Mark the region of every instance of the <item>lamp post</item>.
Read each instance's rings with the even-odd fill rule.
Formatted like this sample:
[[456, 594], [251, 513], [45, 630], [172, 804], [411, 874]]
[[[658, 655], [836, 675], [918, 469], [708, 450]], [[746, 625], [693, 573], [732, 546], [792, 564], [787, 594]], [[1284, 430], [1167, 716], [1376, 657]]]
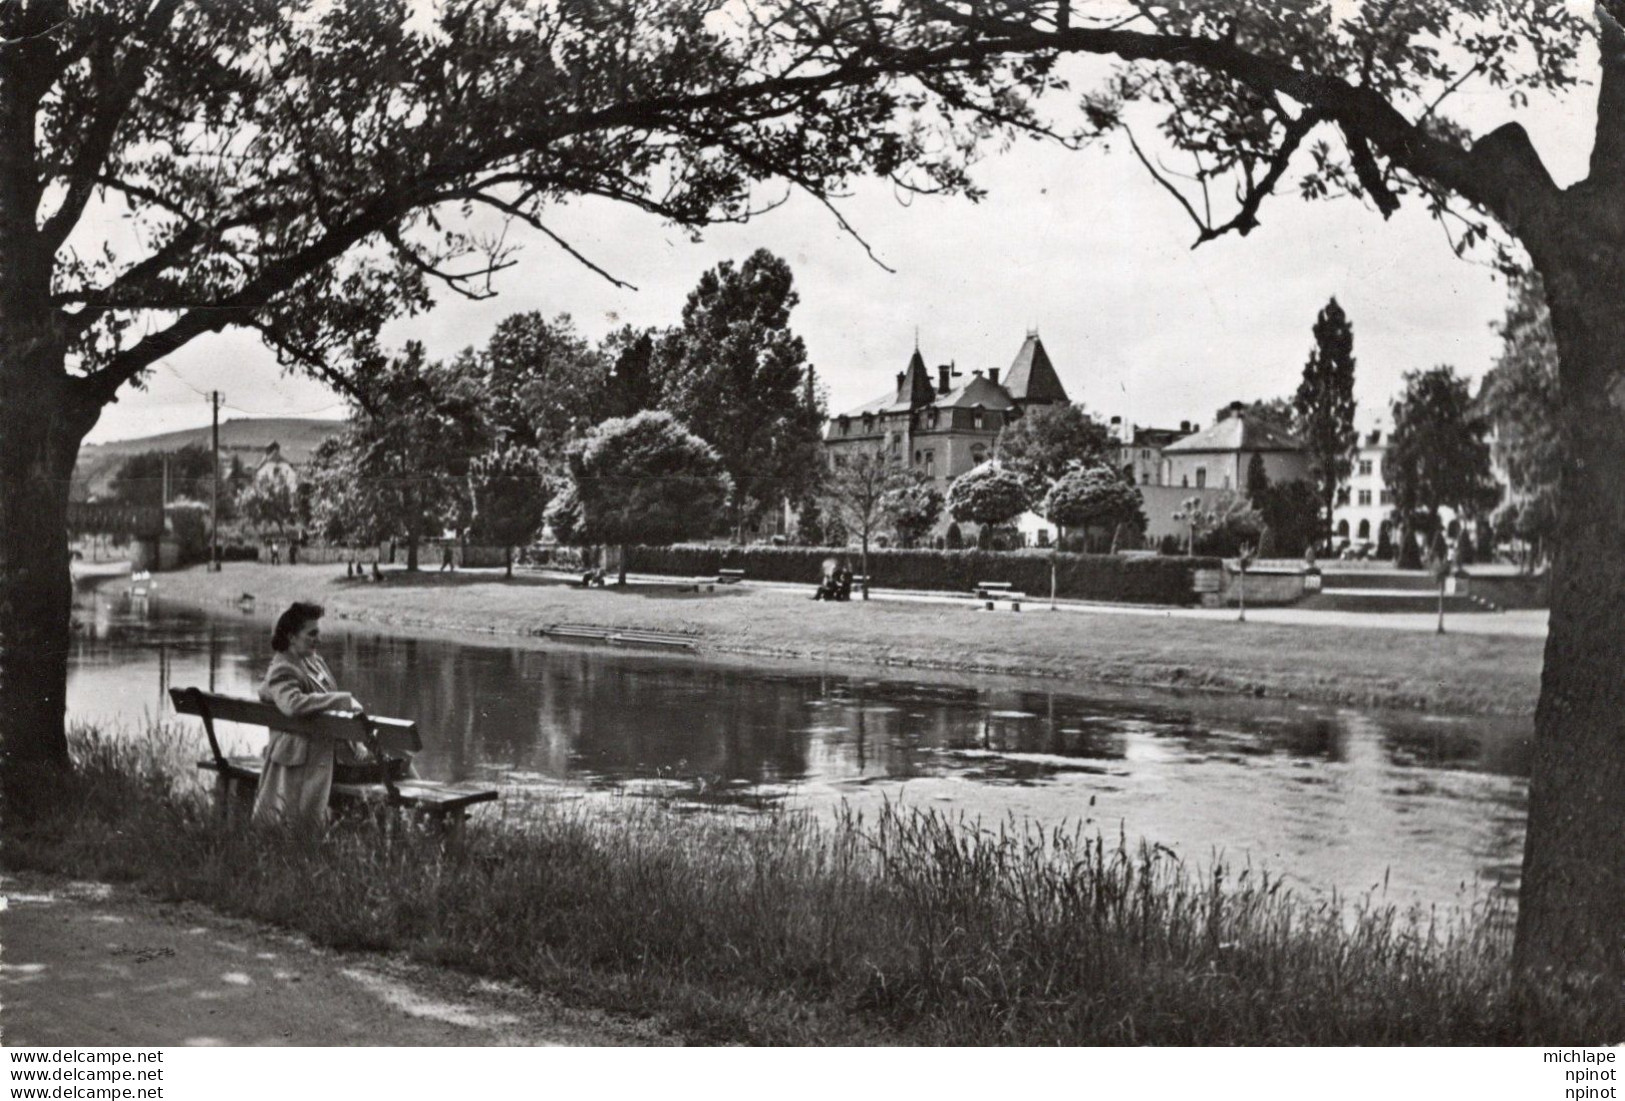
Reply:
[[1447, 580], [1451, 572], [1451, 563], [1448, 556], [1440, 556], [1434, 561], [1433, 570], [1438, 583], [1438, 615], [1436, 633], [1441, 634], [1445, 633], [1444, 611], [1444, 602]]
[[1250, 545], [1245, 545], [1240, 548], [1238, 560], [1239, 580], [1238, 592], [1239, 596], [1239, 607], [1238, 622], [1245, 622], [1245, 583], [1246, 571], [1253, 559], [1254, 547]]

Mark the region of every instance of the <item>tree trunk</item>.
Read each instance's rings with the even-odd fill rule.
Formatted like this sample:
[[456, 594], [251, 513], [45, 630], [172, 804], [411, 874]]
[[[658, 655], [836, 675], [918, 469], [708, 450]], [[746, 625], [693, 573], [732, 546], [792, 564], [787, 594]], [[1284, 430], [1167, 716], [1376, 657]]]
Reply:
[[619, 547], [619, 563], [618, 584], [624, 587], [627, 583], [627, 563], [628, 559], [627, 548], [627, 544], [622, 543]]
[[505, 578], [511, 580], [513, 576], [513, 562], [512, 547], [504, 546], [504, 553]]
[[418, 491], [415, 487], [407, 493], [408, 511], [407, 559], [406, 569], [411, 573], [419, 570], [419, 547], [421, 523], [422, 519]]
[[49, 357], [31, 349], [0, 349], [0, 713], [4, 722], [0, 745], [8, 783], [23, 765], [66, 766], [65, 706], [72, 595], [66, 522], [70, 480], [81, 438], [95, 422], [95, 412], [75, 408], [58, 353], [54, 373], [29, 360]]
[[861, 566], [863, 577], [861, 588], [862, 600], [867, 601], [869, 597], [869, 583], [870, 575], [868, 555], [869, 551], [869, 533], [865, 531], [862, 538], [861, 547]]
[[1625, 275], [1625, 241], [1594, 239], [1618, 219], [1599, 213], [1566, 220], [1571, 232], [1588, 239], [1570, 242], [1561, 254], [1530, 248], [1546, 284], [1560, 357], [1562, 467], [1555, 558], [1552, 566], [1550, 623], [1538, 706], [1514, 961], [1519, 972], [1596, 975], [1617, 987], [1625, 972], [1621, 915], [1625, 910], [1625, 548], [1625, 329], [1625, 304], [1618, 295]]

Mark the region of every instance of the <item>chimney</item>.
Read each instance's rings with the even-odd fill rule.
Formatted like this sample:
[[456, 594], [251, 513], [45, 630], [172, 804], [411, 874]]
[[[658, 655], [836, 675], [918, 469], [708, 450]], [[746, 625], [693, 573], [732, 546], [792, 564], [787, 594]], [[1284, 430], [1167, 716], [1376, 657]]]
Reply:
[[1115, 428], [1121, 425], [1122, 421], [1121, 416], [1112, 416], [1110, 419], [1110, 425]]
[[951, 387], [950, 377], [951, 369], [950, 365], [940, 365], [937, 367], [938, 375], [938, 390], [940, 394], [946, 394], [950, 391]]
[[980, 378], [984, 372], [980, 369], [974, 369], [972, 373], [974, 377]]
[[1190, 429], [1193, 434], [1200, 431], [1199, 423], [1195, 422], [1192, 422], [1190, 428]]
[[898, 371], [896, 375], [896, 387], [899, 392], [901, 391], [905, 377], [905, 372]]
[[1180, 432], [1187, 435], [1191, 433], [1192, 429], [1190, 422], [1181, 420], [1180, 425]]
[[989, 380], [996, 385], [999, 383], [1000, 368], [993, 368], [988, 371]]

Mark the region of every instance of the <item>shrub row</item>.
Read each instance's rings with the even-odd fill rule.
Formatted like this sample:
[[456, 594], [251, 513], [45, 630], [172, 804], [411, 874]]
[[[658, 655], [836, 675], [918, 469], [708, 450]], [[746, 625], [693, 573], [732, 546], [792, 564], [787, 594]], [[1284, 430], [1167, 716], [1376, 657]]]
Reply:
[[[1002, 581], [1034, 597], [1049, 594], [1052, 556], [1048, 551], [921, 550], [871, 549], [868, 562], [873, 584], [896, 588], [967, 593], [982, 581]], [[1137, 603], [1186, 604], [1193, 602], [1193, 571], [1199, 568], [1220, 569], [1219, 559], [1180, 557], [1127, 557], [1062, 553], [1055, 555], [1057, 595], [1068, 598]], [[660, 547], [628, 547], [628, 569], [634, 572], [684, 576], [709, 576], [724, 568], [744, 570], [747, 578], [817, 584], [824, 560], [841, 556], [856, 573], [860, 568], [860, 556], [851, 549], [759, 546], [679, 545]]]

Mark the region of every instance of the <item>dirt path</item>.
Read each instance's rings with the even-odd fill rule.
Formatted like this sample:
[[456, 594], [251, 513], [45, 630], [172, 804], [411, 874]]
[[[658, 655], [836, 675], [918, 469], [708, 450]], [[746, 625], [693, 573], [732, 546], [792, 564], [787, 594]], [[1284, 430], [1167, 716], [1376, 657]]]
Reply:
[[0, 878], [5, 907], [0, 916], [0, 1037], [6, 1045], [174, 1046], [195, 1045], [387, 1045], [442, 1046], [515, 1045], [657, 1045], [677, 1042], [652, 1024], [564, 1006], [543, 995], [383, 956], [339, 953], [313, 947], [305, 938], [217, 914], [196, 904], [158, 903], [107, 885], [8, 875]]

